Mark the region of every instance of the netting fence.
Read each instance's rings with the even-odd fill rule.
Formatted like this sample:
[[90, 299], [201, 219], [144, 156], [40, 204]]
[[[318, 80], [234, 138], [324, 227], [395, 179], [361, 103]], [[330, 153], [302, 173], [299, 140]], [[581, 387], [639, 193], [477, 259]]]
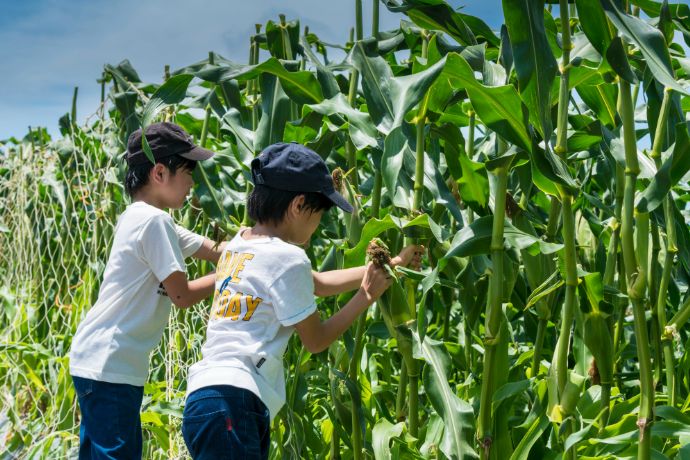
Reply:
[[[103, 118], [88, 128], [73, 127], [68, 135], [56, 142], [44, 142], [39, 136], [9, 148], [0, 161], [0, 332], [0, 458], [73, 458], [77, 455], [79, 419], [75, 394], [69, 374], [67, 353], [76, 327], [95, 300], [109, 251], [117, 218], [127, 204], [121, 183], [123, 168], [120, 159], [123, 149], [117, 128]], [[152, 355], [150, 377], [146, 386], [142, 414], [144, 433], [144, 458], [184, 458], [186, 453], [179, 429], [186, 371], [200, 348], [207, 304], [202, 303], [189, 310], [173, 311], [164, 338]], [[212, 231], [205, 215], [191, 203], [173, 217], [196, 232], [211, 237]], [[188, 268], [191, 276], [211, 268], [193, 262]]]

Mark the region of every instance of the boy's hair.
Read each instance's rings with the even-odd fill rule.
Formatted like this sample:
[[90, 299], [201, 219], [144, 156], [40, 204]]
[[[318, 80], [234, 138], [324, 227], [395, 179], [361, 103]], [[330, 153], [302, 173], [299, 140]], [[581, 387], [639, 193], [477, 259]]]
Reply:
[[[149, 180], [149, 174], [154, 165], [149, 161], [139, 165], [129, 165], [126, 174], [124, 184], [126, 193], [131, 197], [148, 184]], [[185, 169], [193, 171], [197, 165], [197, 161], [191, 160], [178, 155], [173, 155], [158, 159], [155, 162], [162, 164], [174, 175], [180, 169]]]
[[322, 210], [327, 211], [334, 206], [332, 201], [324, 195], [318, 192], [300, 192], [280, 190], [257, 184], [248, 197], [247, 202], [248, 214], [256, 223], [268, 223], [279, 224], [284, 218], [290, 204], [294, 198], [300, 195], [305, 195], [304, 207], [312, 212], [317, 212]]

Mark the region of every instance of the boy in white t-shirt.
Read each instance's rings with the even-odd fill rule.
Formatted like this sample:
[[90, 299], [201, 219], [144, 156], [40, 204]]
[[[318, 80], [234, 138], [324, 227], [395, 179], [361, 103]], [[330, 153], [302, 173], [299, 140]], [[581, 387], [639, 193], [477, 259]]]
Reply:
[[178, 226], [164, 209], [181, 209], [193, 184], [192, 173], [198, 162], [210, 158], [215, 153], [194, 145], [190, 136], [180, 127], [171, 123], [156, 123], [146, 128], [146, 138], [156, 162], [152, 163], [142, 151], [142, 130], [135, 131], [129, 138], [126, 158], [128, 165], [124, 188], [133, 201], [119, 217], [110, 254], [97, 300], [80, 324], [72, 341], [70, 355], [70, 368], [81, 411], [79, 458], [138, 459], [142, 452], [142, 436], [139, 412], [149, 368], [149, 355], [159, 342], [167, 324], [172, 302], [179, 308], [188, 307], [213, 294], [214, 274], [194, 280], [187, 280], [185, 258], [190, 256], [216, 263], [222, 250], [211, 241]]
[[[207, 340], [202, 349], [203, 359], [189, 368], [188, 395], [184, 411], [182, 431], [186, 445], [194, 459], [268, 459], [270, 441], [269, 430], [270, 422], [285, 402], [285, 384], [282, 358], [291, 334], [296, 330], [307, 350], [313, 353], [323, 351], [347, 329], [391, 284], [388, 275], [374, 265], [314, 274], [304, 250], [297, 246], [306, 244], [318, 226], [323, 213], [335, 205], [347, 212], [352, 212], [352, 206], [335, 190], [327, 166], [318, 154], [297, 143], [279, 143], [267, 147], [251, 164], [255, 187], [248, 199], [248, 211], [256, 225], [239, 233], [229, 242], [220, 258], [216, 274], [216, 288], [207, 331]], [[346, 305], [331, 317], [322, 322], [313, 295], [327, 296], [355, 289], [359, 290]], [[393, 260], [397, 264], [419, 263], [422, 247], [410, 246]]]

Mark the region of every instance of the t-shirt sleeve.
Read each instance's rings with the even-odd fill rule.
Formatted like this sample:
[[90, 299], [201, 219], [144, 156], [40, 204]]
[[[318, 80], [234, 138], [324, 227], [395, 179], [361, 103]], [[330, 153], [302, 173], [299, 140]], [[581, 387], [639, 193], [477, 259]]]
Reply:
[[204, 240], [204, 237], [188, 230], [179, 225], [175, 225], [175, 227], [181, 251], [185, 259], [193, 255], [201, 246]]
[[151, 269], [158, 280], [162, 282], [171, 274], [176, 271], [185, 272], [186, 270], [184, 259], [180, 246], [178, 236], [175, 225], [169, 216], [161, 214], [153, 217], [144, 225], [139, 236], [140, 248], [143, 259]]
[[269, 289], [277, 319], [284, 326], [291, 326], [303, 320], [316, 311], [316, 306], [314, 294], [313, 277], [309, 260], [305, 258], [304, 260], [297, 260], [278, 276]]

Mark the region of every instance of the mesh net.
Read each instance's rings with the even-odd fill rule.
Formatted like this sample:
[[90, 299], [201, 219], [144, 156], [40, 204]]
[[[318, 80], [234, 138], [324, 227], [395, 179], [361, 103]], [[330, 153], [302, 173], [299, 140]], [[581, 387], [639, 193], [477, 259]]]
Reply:
[[[75, 394], [69, 374], [67, 355], [72, 337], [80, 321], [96, 299], [101, 278], [109, 252], [117, 217], [126, 205], [120, 179], [123, 170], [118, 157], [122, 150], [115, 130], [103, 119], [90, 128], [76, 128], [62, 140], [46, 144], [26, 142], [10, 148], [0, 159], [0, 289], [2, 308], [0, 314], [0, 445], [0, 458], [74, 458], [77, 452], [79, 419]], [[151, 357], [150, 379], [146, 386], [142, 414], [144, 433], [144, 458], [184, 458], [186, 454], [179, 428], [186, 370], [195, 358], [204, 334], [206, 304], [202, 303], [189, 310], [173, 311], [163, 339]], [[211, 236], [213, 232], [206, 217], [190, 203], [183, 211], [175, 213], [174, 218], [199, 234]], [[194, 277], [211, 269], [202, 262], [188, 266], [189, 275]]]

